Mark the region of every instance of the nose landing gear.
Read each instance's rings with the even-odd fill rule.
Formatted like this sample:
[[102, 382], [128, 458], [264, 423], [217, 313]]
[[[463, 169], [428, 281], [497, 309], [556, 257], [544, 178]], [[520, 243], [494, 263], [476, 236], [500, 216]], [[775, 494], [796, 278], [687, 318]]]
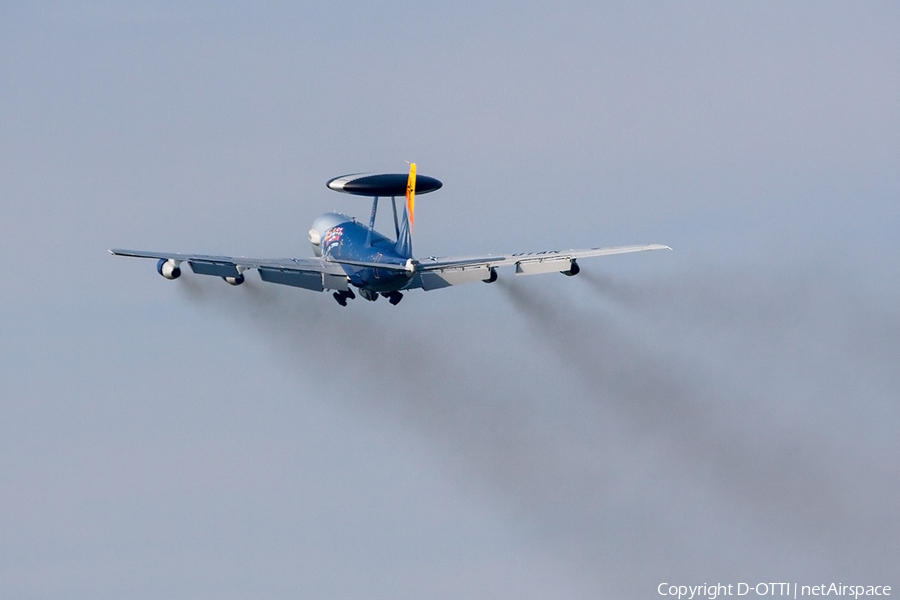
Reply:
[[378, 292], [373, 291], [365, 288], [359, 288], [360, 295], [367, 300], [374, 302], [378, 299]]

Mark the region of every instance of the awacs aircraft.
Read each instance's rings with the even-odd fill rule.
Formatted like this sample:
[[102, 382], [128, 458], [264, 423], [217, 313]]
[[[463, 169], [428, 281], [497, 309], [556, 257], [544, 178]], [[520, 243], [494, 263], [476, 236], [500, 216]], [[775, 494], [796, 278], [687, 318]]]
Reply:
[[[559, 272], [572, 277], [581, 271], [577, 261], [583, 258], [669, 248], [658, 244], [560, 251], [556, 250], [495, 256], [413, 258], [412, 248], [415, 196], [441, 189], [442, 183], [434, 178], [416, 175], [416, 165], [412, 163], [408, 174], [351, 174], [329, 180], [326, 186], [335, 191], [374, 198], [368, 227], [352, 217], [337, 213], [325, 213], [317, 219], [308, 233], [316, 258], [280, 258], [268, 259], [112, 249], [114, 255], [156, 259], [159, 274], [172, 281], [181, 275], [181, 264], [186, 262], [196, 274], [219, 276], [233, 286], [245, 282], [244, 272], [255, 268], [263, 281], [319, 291], [333, 290], [333, 297], [342, 306], [355, 297], [354, 287], [364, 299], [375, 302], [381, 294], [395, 306], [403, 297], [402, 291], [417, 289], [432, 290], [476, 281], [493, 282], [497, 280], [497, 267], [514, 266], [517, 275]], [[391, 197], [396, 241], [374, 230], [379, 198]], [[402, 218], [398, 219], [396, 197], [405, 195], [406, 200]]]

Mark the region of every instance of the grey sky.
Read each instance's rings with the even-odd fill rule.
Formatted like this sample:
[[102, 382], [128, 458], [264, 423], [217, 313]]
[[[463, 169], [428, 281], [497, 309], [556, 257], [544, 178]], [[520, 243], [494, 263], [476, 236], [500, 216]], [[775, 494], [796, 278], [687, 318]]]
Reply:
[[[0, 307], [0, 598], [246, 598], [438, 598], [655, 597], [658, 582], [837, 581], [898, 586], [900, 363], [900, 264], [895, 246], [900, 222], [900, 45], [897, 3], [755, 3], [742, 7], [712, 3], [449, 3], [337, 3], [311, 7], [195, 4], [44, 3], [0, 6], [0, 246], [6, 267]], [[210, 278], [160, 279], [150, 262], [108, 257], [109, 246], [272, 256], [309, 256], [305, 233], [314, 217], [330, 208], [364, 216], [368, 206], [325, 189], [327, 178], [354, 171], [402, 171], [408, 159], [445, 186], [417, 203], [417, 254], [480, 253], [647, 242], [669, 243], [675, 252], [593, 259], [576, 278], [544, 276], [409, 295], [399, 307], [358, 302], [343, 310], [327, 296], [250, 282], [236, 290]]]

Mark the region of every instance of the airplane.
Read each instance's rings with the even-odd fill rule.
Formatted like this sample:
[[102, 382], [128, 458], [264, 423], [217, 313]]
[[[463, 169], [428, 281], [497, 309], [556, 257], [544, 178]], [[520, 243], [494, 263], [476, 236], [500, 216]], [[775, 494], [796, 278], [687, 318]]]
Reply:
[[[244, 283], [246, 270], [256, 269], [262, 281], [317, 291], [333, 291], [333, 298], [342, 306], [355, 297], [354, 287], [365, 300], [375, 301], [382, 295], [394, 306], [402, 300], [404, 291], [419, 289], [427, 291], [478, 281], [491, 283], [497, 280], [499, 267], [514, 266], [516, 276], [556, 272], [572, 277], [580, 272], [579, 260], [584, 258], [672, 248], [656, 244], [560, 251], [556, 250], [500, 255], [414, 258], [412, 246], [416, 194], [422, 195], [440, 189], [443, 184], [435, 178], [416, 175], [416, 163], [411, 163], [408, 174], [384, 174], [356, 173], [333, 178], [325, 184], [333, 191], [374, 198], [368, 227], [350, 216], [337, 213], [325, 213], [315, 220], [307, 235], [316, 258], [278, 258], [270, 259], [110, 249], [112, 255], [156, 259], [158, 273], [170, 281], [182, 275], [181, 264], [186, 262], [195, 274], [217, 276], [234, 286]], [[379, 199], [391, 196], [396, 239], [392, 239], [374, 230]], [[396, 198], [403, 195], [407, 198], [402, 217], [398, 219]]]

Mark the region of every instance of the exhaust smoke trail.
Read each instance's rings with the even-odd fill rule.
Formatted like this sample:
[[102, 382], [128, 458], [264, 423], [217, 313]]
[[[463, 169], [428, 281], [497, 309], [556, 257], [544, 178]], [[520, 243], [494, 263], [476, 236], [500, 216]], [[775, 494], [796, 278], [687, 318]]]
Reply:
[[[477, 313], [433, 314], [414, 305], [384, 308], [361, 302], [342, 310], [319, 297], [250, 281], [235, 290], [188, 290], [187, 301], [203, 307], [212, 306], [269, 339], [295, 375], [312, 382], [338, 369], [348, 391], [344, 401], [362, 411], [373, 411], [407, 423], [430, 440], [430, 451], [446, 460], [462, 485], [484, 490], [502, 507], [509, 507], [550, 552], [566, 557], [574, 575], [594, 591], [626, 592], [668, 573], [771, 577], [776, 565], [790, 565], [792, 574], [820, 574], [838, 564], [852, 573], [884, 573], [897, 551], [882, 526], [896, 521], [895, 512], [877, 504], [897, 489], [896, 467], [877, 468], [861, 479], [870, 499], [862, 505], [845, 491], [847, 471], [828, 463], [821, 440], [792, 421], [787, 429], [759, 427], [769, 422], [759, 412], [780, 399], [779, 381], [756, 376], [756, 386], [737, 391], [722, 384], [730, 378], [721, 365], [740, 371], [749, 355], [739, 350], [733, 358], [717, 350], [728, 348], [733, 331], [719, 331], [716, 321], [734, 317], [731, 299], [688, 284], [676, 301], [660, 307], [658, 299], [674, 296], [666, 286], [635, 286], [631, 290], [611, 280], [607, 287], [627, 290], [632, 316], [608, 315], [501, 280], [500, 286], [534, 334], [509, 332], [516, 322], [479, 323]], [[699, 330], [716, 359], [706, 362], [671, 351], [672, 340], [696, 338]], [[746, 299], [752, 327], [767, 319], [766, 296]], [[372, 360], [391, 349], [391, 360]], [[637, 317], [644, 329], [629, 325]], [[880, 548], [874, 559], [866, 549]], [[751, 354], [756, 368], [763, 362]]]
[[[897, 522], [897, 515], [875, 505], [877, 516], [862, 506], [848, 483], [859, 474], [839, 471], [824, 453], [826, 441], [799, 422], [780, 430], [754, 406], [760, 400], [798, 404], [778, 388], [809, 376], [782, 362], [785, 373], [768, 381], [761, 372], [751, 389], [722, 389], [720, 372], [714, 377], [703, 370], [709, 366], [684, 359], [659, 338], [639, 342], [641, 336], [626, 332], [608, 316], [551, 301], [535, 290], [503, 281], [502, 289], [550, 350], [584, 381], [586, 393], [610, 406], [632, 426], [664, 444], [678, 464], [696, 470], [735, 505], [744, 505], [761, 525], [773, 531], [785, 531], [812, 546], [831, 561], [874, 572], [888, 568], [897, 546], [884, 535], [884, 518]], [[740, 303], [720, 289], [691, 280], [678, 284], [633, 286], [593, 277], [587, 279], [593, 289], [617, 293], [617, 299], [629, 298], [630, 308], [646, 322], [660, 319], [660, 299], [676, 297], [677, 302], [666, 302], [665, 327], [654, 335], [683, 328], [686, 321], [698, 318], [705, 327], [720, 320], [747, 321], [719, 331], [717, 343], [731, 343], [730, 336], [747, 336], [786, 317], [771, 310], [768, 296], [775, 288], [777, 298], [805, 298], [781, 282], [769, 280], [755, 295], [739, 288]], [[879, 475], [866, 482], [877, 499], [898, 493], [897, 465], [886, 461]], [[859, 560], [859, 549], [872, 545], [893, 549], [884, 558]], [[823, 323], [814, 321], [803, 324], [805, 339], [814, 336]], [[847, 328], [858, 329], [872, 325], [842, 317]], [[900, 359], [900, 346], [895, 338], [885, 351]], [[808, 306], [790, 306], [785, 312], [808, 311]], [[826, 402], [839, 405], [845, 400], [833, 395]], [[689, 334], [696, 335], [696, 324], [687, 322]], [[769, 423], [770, 427], [761, 430], [754, 425]], [[890, 415], [896, 424], [896, 409]], [[754, 345], [753, 339], [740, 343]]]

